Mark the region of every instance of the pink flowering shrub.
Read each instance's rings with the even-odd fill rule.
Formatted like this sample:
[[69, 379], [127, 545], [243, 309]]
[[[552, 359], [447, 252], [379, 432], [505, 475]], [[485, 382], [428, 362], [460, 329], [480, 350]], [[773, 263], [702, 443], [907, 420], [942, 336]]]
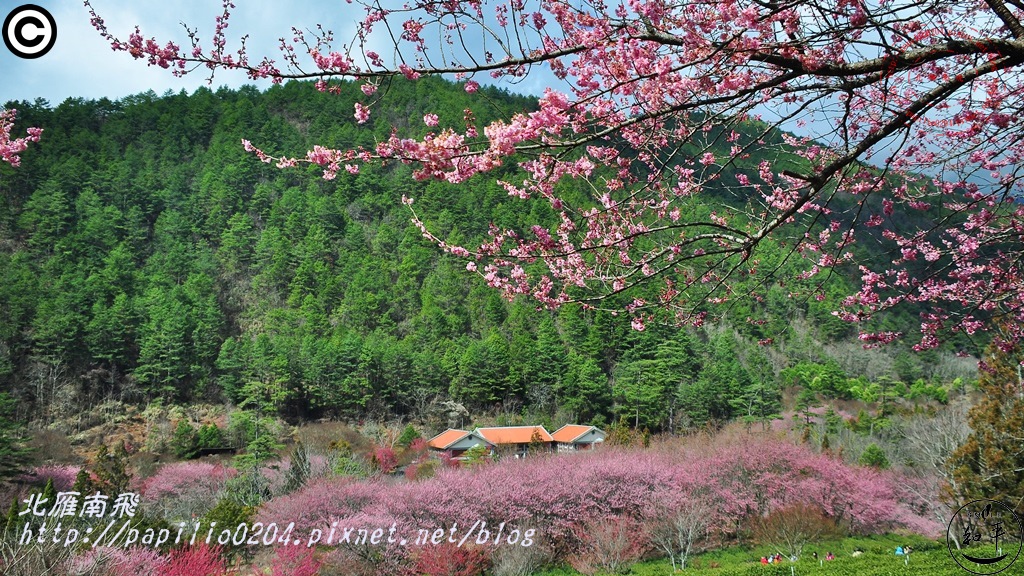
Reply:
[[347, 477], [315, 479], [295, 492], [272, 499], [263, 505], [258, 512], [256, 520], [266, 524], [271, 522], [282, 523], [295, 522], [296, 534], [307, 535], [309, 529], [326, 527], [335, 519], [353, 516], [365, 509], [378, 500], [379, 493], [386, 490], [385, 486], [376, 481], [359, 482]]
[[186, 492], [198, 490], [219, 491], [226, 481], [237, 475], [237, 470], [218, 464], [194, 461], [188, 461], [168, 464], [163, 466], [152, 476], [143, 481], [140, 487], [140, 493], [144, 496], [156, 499], [171, 496], [181, 495]]
[[372, 461], [377, 469], [383, 474], [389, 474], [394, 471], [398, 464], [398, 459], [394, 450], [390, 447], [382, 446], [374, 448], [372, 455]]
[[449, 453], [446, 452], [441, 454], [438, 458], [444, 468], [459, 468], [461, 464], [459, 461], [452, 457]]
[[[550, 549], [557, 558], [573, 557], [596, 570], [620, 557], [635, 559], [649, 542], [645, 531], [666, 515], [699, 503], [707, 508], [708, 544], [734, 543], [750, 519], [798, 504], [812, 506], [847, 531], [865, 533], [901, 528], [934, 532], [932, 524], [921, 518], [915, 503], [899, 487], [904, 479], [892, 472], [848, 466], [841, 461], [779, 439], [747, 436], [736, 439], [722, 439], [696, 446], [673, 444], [671, 449], [657, 447], [643, 451], [607, 448], [589, 453], [506, 461], [496, 465], [467, 469], [438, 469], [435, 477], [412, 482], [381, 478], [365, 481], [338, 479], [315, 481], [295, 493], [269, 501], [259, 510], [257, 520], [267, 522], [295, 521], [297, 531], [329, 527], [332, 522], [352, 526], [360, 518], [388, 518], [385, 528], [393, 522], [415, 535], [416, 529], [457, 526], [460, 534], [476, 524], [493, 536], [501, 529], [506, 536], [516, 529], [518, 536], [533, 528], [533, 541]], [[581, 532], [581, 527], [595, 526], [614, 516], [631, 526], [629, 545], [615, 552], [623, 534], [603, 534], [595, 529]], [[349, 549], [348, 558], [359, 556]]]
[[224, 559], [220, 555], [220, 547], [211, 547], [204, 543], [192, 546], [188, 546], [174, 550], [168, 555], [167, 562], [158, 568], [156, 576], [221, 576], [227, 573]]
[[[390, 534], [382, 533], [382, 537], [375, 545], [372, 540], [364, 541], [354, 537], [346, 541], [342, 539], [340, 529], [336, 534], [337, 538], [333, 544], [333, 549], [327, 556], [324, 563], [324, 574], [342, 574], [356, 576], [412, 576], [411, 570], [414, 565], [411, 555], [412, 547], [388, 541]], [[339, 528], [350, 527], [383, 528], [395, 525], [397, 534], [409, 534], [411, 530], [410, 526], [389, 515], [379, 515], [364, 513], [357, 513], [338, 520]]]
[[415, 566], [413, 573], [424, 576], [478, 576], [484, 573], [490, 566], [490, 547], [478, 546], [459, 546], [449, 543], [445, 543], [437, 546], [427, 546], [416, 550], [414, 558]]
[[155, 510], [172, 521], [187, 519], [201, 515], [213, 507], [223, 492], [226, 482], [237, 475], [237, 470], [218, 464], [196, 461], [185, 461], [164, 465], [152, 476], [141, 482], [139, 492], [146, 507], [151, 510]]
[[414, 438], [410, 443], [407, 449], [407, 451], [417, 456], [425, 455], [428, 449], [428, 445], [426, 440], [422, 438]]
[[126, 549], [119, 547], [110, 547], [103, 546], [95, 548], [89, 548], [85, 552], [74, 557], [68, 567], [68, 573], [73, 574], [102, 574], [106, 576], [156, 576], [158, 572], [167, 562], [167, 557], [163, 556], [155, 549], [144, 546], [137, 546]]
[[605, 519], [594, 519], [578, 526], [575, 531], [578, 544], [576, 551], [568, 557], [571, 567], [586, 575], [603, 574], [617, 574], [641, 558], [649, 547], [648, 536], [642, 524], [630, 518], [607, 518]]
[[283, 460], [269, 463], [259, 468], [259, 474], [267, 481], [268, 487], [272, 494], [278, 494], [284, 492], [285, 485], [287, 484], [287, 472], [291, 465], [287, 458]]
[[319, 572], [323, 562], [317, 558], [314, 550], [308, 547], [280, 546], [276, 548], [276, 554], [270, 564], [270, 576], [316, 576]]
[[17, 480], [25, 483], [42, 487], [46, 484], [47, 480], [52, 480], [54, 488], [58, 491], [69, 491], [74, 484], [78, 473], [82, 467], [66, 465], [42, 465], [34, 468], [28, 473], [20, 475]]

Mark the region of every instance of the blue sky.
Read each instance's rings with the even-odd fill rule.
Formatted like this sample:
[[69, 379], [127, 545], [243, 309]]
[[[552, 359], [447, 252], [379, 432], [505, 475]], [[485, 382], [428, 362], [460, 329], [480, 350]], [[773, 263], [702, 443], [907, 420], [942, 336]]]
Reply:
[[[88, 12], [79, 0], [30, 0], [51, 12], [58, 26], [58, 38], [53, 50], [40, 58], [29, 60], [17, 58], [0, 43], [0, 107], [13, 100], [47, 99], [54, 107], [70, 97], [118, 99], [152, 89], [158, 94], [185, 89], [188, 93], [208, 83], [209, 71], [203, 67], [180, 79], [164, 69], [131, 58], [126, 52], [115, 52], [90, 24]], [[318, 23], [335, 32], [335, 49], [352, 38], [356, 22], [364, 16], [361, 7], [345, 0], [307, 0], [289, 3], [265, 0], [235, 0], [237, 7], [233, 12], [228, 31], [228, 52], [238, 50], [240, 35], [249, 34], [248, 53], [254, 61], [266, 55], [280, 61], [279, 37], [292, 38], [291, 28], [312, 29]], [[195, 0], [179, 3], [166, 1], [93, 0], [93, 4], [113, 34], [125, 40], [138, 24], [145, 38], [156, 37], [162, 44], [170, 39], [187, 49], [188, 39], [181, 22], [197, 28], [204, 47], [208, 48], [216, 16], [222, 11], [221, 0]], [[513, 92], [540, 95], [546, 85], [567, 91], [566, 85], [555, 80], [549, 70], [539, 67], [532, 70], [527, 80], [506, 87]], [[225, 85], [232, 87], [254, 83], [262, 88], [269, 86], [269, 81], [252, 82], [242, 72], [218, 71], [212, 83], [213, 88]], [[13, 9], [28, 1], [0, 2], [0, 21]], [[784, 128], [800, 134], [814, 135], [811, 127], [800, 129], [790, 122]], [[383, 46], [369, 46], [385, 56], [391, 52]], [[486, 74], [475, 77], [480, 82], [490, 80]], [[765, 109], [766, 119], [770, 119], [772, 111]]]
[[[152, 89], [158, 94], [184, 89], [190, 92], [207, 83], [208, 69], [200, 69], [183, 78], [174, 77], [169, 71], [133, 59], [125, 52], [113, 52], [90, 24], [88, 13], [80, 1], [32, 0], [53, 15], [58, 27], [58, 42], [48, 54], [33, 60], [19, 59], [0, 44], [0, 104], [15, 100], [43, 98], [55, 106], [70, 97], [115, 99]], [[357, 5], [341, 0], [312, 0], [290, 3], [255, 0], [237, 0], [228, 33], [230, 52], [240, 47], [237, 40], [244, 33], [250, 34], [248, 53], [255, 60], [266, 55], [279, 60], [278, 39], [283, 36], [291, 39], [291, 26], [308, 29], [319, 23], [334, 31], [338, 44], [351, 37], [355, 22], [363, 15]], [[93, 0], [93, 5], [105, 20], [110, 31], [125, 40], [137, 23], [146, 38], [155, 37], [162, 43], [172, 40], [185, 48], [189, 45], [181, 21], [198, 30], [208, 48], [215, 18], [221, 11], [220, 0], [196, 0], [184, 3], [116, 0]], [[234, 87], [253, 82], [240, 73], [220, 71], [215, 76], [212, 87], [224, 85]], [[509, 87], [513, 92], [542, 92], [537, 80]], [[23, 2], [0, 2], [0, 19]]]
[[[4, 79], [0, 86], [0, 101], [46, 99], [54, 106], [69, 97], [98, 98], [102, 97], [117, 98], [151, 89], [159, 93], [184, 88], [191, 91], [204, 83], [203, 76], [176, 78], [168, 72], [134, 60], [125, 53], [115, 53], [90, 25], [88, 13], [80, 2], [36, 0], [36, 4], [46, 9], [54, 16], [58, 31], [56, 44], [50, 52], [40, 58], [29, 60], [18, 58], [0, 45], [0, 73]], [[146, 35], [171, 36], [176, 40], [183, 38], [183, 30], [177, 23], [183, 19], [202, 18], [189, 24], [204, 29], [210, 28], [218, 4], [203, 2], [190, 3], [181, 16], [170, 13], [170, 3], [138, 3], [98, 0], [95, 4], [114, 33], [127, 36], [135, 23], [141, 24]], [[5, 12], [19, 4], [4, 2], [0, 11]], [[238, 84], [226, 75], [216, 83]]]

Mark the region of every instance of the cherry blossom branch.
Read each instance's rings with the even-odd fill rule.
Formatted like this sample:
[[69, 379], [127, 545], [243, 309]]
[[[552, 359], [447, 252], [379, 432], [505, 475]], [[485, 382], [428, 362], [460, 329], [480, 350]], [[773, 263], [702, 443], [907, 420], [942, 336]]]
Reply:
[[38, 142], [42, 133], [42, 129], [35, 127], [26, 129], [28, 136], [12, 139], [11, 134], [17, 111], [13, 109], [0, 110], [0, 160], [16, 167], [20, 165], [20, 153], [27, 149], [30, 142]]
[[[284, 65], [247, 58], [244, 39], [234, 54], [228, 52], [226, 31], [233, 4], [225, 0], [208, 47], [194, 30], [187, 30], [191, 51], [143, 37], [138, 27], [124, 42], [108, 31], [87, 0], [95, 28], [118, 50], [183, 75], [197, 68], [244, 71], [252, 78], [317, 79], [318, 89], [336, 92], [357, 88], [372, 99], [382, 78], [453, 74], [470, 93], [478, 90], [477, 74], [516, 81], [543, 64], [565, 87], [546, 90], [536, 110], [479, 127], [468, 110], [465, 127], [440, 126], [437, 114], [425, 115], [426, 137], [406, 137], [397, 133], [369, 148], [338, 150], [316, 146], [303, 157], [271, 156], [246, 139], [244, 149], [283, 168], [306, 162], [322, 166], [325, 179], [356, 172], [366, 163], [399, 162], [414, 165], [414, 178], [462, 183], [513, 162], [518, 176], [499, 183], [514, 197], [551, 204], [557, 223], [518, 230], [491, 229], [486, 240], [475, 248], [447, 244], [413, 211], [413, 221], [439, 248], [467, 260], [467, 267], [509, 298], [526, 295], [551, 308], [575, 301], [594, 306], [635, 295], [624, 308], [639, 329], [661, 308], [676, 320], [703, 321], [710, 307], [768, 287], [780, 267], [752, 275], [762, 243], [776, 241], [810, 260], [800, 282], [853, 261], [854, 226], [873, 228], [893, 247], [891, 262], [861, 262], [862, 287], [837, 314], [862, 323], [878, 312], [906, 302], [924, 305], [921, 348], [934, 347], [940, 332], [985, 330], [987, 318], [1008, 317], [1024, 322], [1024, 277], [1017, 258], [1024, 215], [1014, 202], [1022, 181], [1016, 167], [1024, 161], [1022, 64], [1024, 60], [1023, 8], [1019, 1], [892, 3], [731, 0], [622, 2], [532, 0], [452, 2], [356, 3], [365, 13], [350, 41], [335, 50], [333, 34], [321, 27], [280, 41]], [[812, 137], [784, 136], [775, 158], [752, 165], [751, 156], [794, 124]], [[575, 202], [557, 192], [561, 179], [581, 180], [594, 197]], [[896, 211], [929, 215], [940, 205], [946, 212], [905, 231]], [[709, 214], [700, 195], [713, 189], [737, 199]], [[368, 121], [376, 101], [360, 99], [352, 113], [358, 124]], [[650, 303], [634, 294], [656, 279], [666, 284]], [[918, 255], [930, 264], [923, 279], [911, 277]], [[382, 40], [393, 50], [389, 59], [367, 48]], [[864, 334], [869, 344], [893, 340], [894, 334]], [[733, 289], [737, 276], [758, 277], [742, 291]], [[987, 191], [971, 179], [982, 173], [996, 183]], [[737, 185], [721, 183], [727, 167], [737, 172]], [[881, 196], [881, 214], [867, 202]], [[777, 119], [758, 126], [767, 111]]]

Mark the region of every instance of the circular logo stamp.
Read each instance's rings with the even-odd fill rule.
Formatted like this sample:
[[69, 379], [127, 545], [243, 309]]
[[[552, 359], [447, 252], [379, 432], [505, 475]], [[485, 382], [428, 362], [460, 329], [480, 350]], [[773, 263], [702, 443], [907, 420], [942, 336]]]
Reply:
[[2, 29], [3, 40], [8, 49], [16, 56], [27, 59], [39, 58], [49, 52], [55, 43], [57, 36], [57, 25], [51, 14], [46, 10], [36, 5], [26, 4], [16, 8], [9, 13], [4, 21]]
[[1024, 527], [1012, 508], [1000, 501], [981, 499], [966, 504], [959, 509], [951, 520], [947, 528], [947, 547], [952, 558], [966, 571], [980, 575], [990, 575], [1002, 572], [1016, 561], [1024, 545]]

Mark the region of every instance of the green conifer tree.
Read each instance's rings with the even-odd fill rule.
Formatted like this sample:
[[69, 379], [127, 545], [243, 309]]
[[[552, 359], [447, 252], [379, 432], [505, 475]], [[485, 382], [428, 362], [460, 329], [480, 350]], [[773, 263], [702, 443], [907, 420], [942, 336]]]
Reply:
[[1017, 349], [1006, 352], [991, 344], [985, 355], [985, 366], [981, 371], [978, 386], [982, 394], [981, 400], [968, 412], [968, 421], [971, 431], [963, 445], [954, 452], [949, 461], [958, 491], [954, 496], [960, 504], [979, 498], [999, 500], [1014, 508], [1017, 514], [1024, 513], [1024, 430], [1024, 383], [1020, 361], [1024, 356], [1024, 351]]

